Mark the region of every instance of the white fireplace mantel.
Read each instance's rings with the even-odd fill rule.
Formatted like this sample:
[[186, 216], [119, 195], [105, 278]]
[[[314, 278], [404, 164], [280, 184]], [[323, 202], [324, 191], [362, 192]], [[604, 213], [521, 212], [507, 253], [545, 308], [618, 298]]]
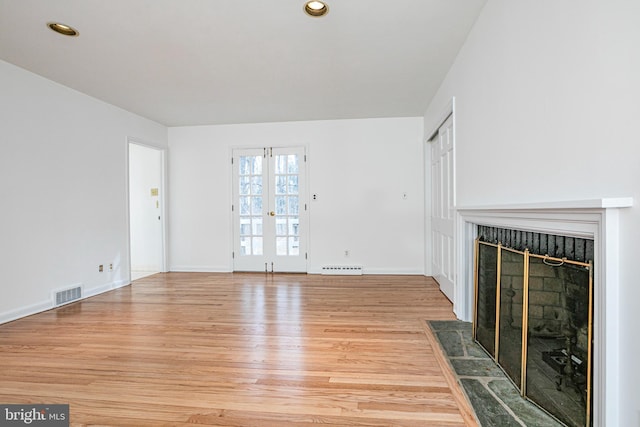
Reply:
[[513, 204], [476, 206], [470, 207], [459, 207], [458, 211], [502, 211], [525, 210], [574, 209], [600, 209], [619, 208], [632, 207], [634, 198], [628, 197], [622, 198], [608, 198], [580, 200], [545, 202]]
[[464, 207], [456, 207], [457, 224], [455, 240], [457, 244], [456, 287], [454, 297], [454, 311], [461, 320], [472, 321], [474, 285], [473, 274], [474, 242], [477, 237], [477, 225], [482, 225], [589, 239], [594, 239], [594, 374], [593, 379], [594, 401], [593, 426], [619, 426], [617, 413], [619, 382], [617, 356], [620, 350], [619, 323], [619, 282], [618, 271], [619, 249], [619, 209], [633, 206], [633, 198], [628, 197], [522, 204]]

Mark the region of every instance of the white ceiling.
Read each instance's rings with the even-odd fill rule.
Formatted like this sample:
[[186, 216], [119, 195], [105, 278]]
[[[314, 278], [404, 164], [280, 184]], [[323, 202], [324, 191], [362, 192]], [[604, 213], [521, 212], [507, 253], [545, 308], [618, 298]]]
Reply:
[[[168, 126], [357, 118], [421, 116], [449, 68], [486, 0], [327, 0], [331, 11], [325, 18], [310, 18], [303, 13], [304, 0], [243, 1], [239, 0], [0, 0], [0, 58], [62, 84]], [[63, 37], [45, 27], [51, 20], [74, 26], [80, 33], [79, 38]]]

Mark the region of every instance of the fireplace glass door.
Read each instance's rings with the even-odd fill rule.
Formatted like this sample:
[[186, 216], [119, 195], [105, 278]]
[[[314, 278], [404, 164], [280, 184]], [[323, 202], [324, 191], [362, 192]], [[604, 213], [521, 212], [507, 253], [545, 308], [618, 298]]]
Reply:
[[592, 380], [593, 264], [529, 253], [528, 249], [521, 251], [478, 240], [476, 244], [474, 338], [494, 359], [523, 395], [568, 426], [575, 427], [591, 426]]
[[531, 255], [529, 259], [530, 264], [529, 281], [529, 304], [526, 396], [569, 426], [586, 426], [590, 407], [591, 349], [591, 268], [568, 262], [551, 262], [538, 255]]
[[497, 245], [483, 244], [477, 247], [476, 254], [476, 303], [477, 311], [474, 324], [474, 334], [475, 338], [486, 350], [491, 356], [495, 358], [496, 324], [496, 306], [498, 267], [497, 258], [498, 254]]
[[522, 358], [523, 353], [522, 341], [523, 284], [524, 272], [524, 254], [511, 250], [502, 248], [500, 258], [501, 262], [500, 266], [499, 289], [500, 294], [499, 327], [498, 355], [497, 360], [499, 364], [514, 382], [517, 387], [521, 388]]

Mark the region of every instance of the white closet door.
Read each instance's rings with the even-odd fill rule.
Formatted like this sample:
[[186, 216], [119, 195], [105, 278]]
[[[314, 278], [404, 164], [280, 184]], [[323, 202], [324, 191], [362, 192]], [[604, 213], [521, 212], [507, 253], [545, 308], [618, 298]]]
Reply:
[[432, 203], [432, 269], [433, 275], [439, 284], [442, 292], [452, 301], [454, 300], [455, 275], [454, 218], [455, 191], [454, 180], [454, 155], [453, 116], [449, 117], [441, 126], [431, 145]]

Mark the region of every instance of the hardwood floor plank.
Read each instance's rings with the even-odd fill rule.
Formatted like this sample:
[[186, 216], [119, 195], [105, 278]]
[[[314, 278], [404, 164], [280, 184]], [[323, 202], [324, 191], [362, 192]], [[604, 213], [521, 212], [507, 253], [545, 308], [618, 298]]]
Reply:
[[145, 277], [130, 286], [0, 326], [0, 401], [4, 403], [70, 403], [72, 425], [153, 426], [165, 425], [182, 426], [197, 424], [215, 426], [270, 427], [306, 426], [316, 423], [331, 426], [413, 427], [418, 426], [475, 426], [475, 420], [457, 384], [452, 381], [425, 324], [425, 319], [454, 319], [451, 305], [431, 279], [420, 276], [320, 276], [293, 274], [249, 274], [169, 273]]

